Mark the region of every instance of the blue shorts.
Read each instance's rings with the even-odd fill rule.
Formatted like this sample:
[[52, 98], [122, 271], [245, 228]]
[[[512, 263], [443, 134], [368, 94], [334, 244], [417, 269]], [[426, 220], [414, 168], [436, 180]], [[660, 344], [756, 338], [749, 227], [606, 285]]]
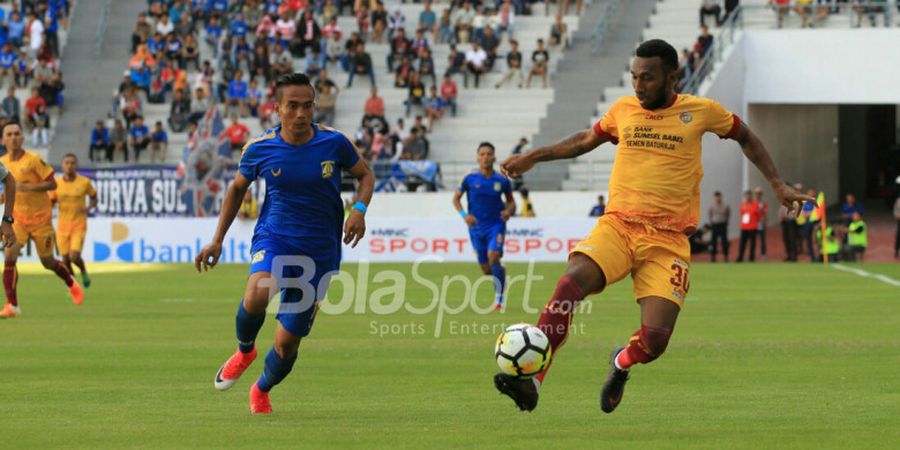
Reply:
[[281, 295], [281, 305], [276, 318], [290, 333], [300, 337], [309, 335], [318, 307], [318, 302], [324, 298], [331, 278], [339, 268], [339, 249], [317, 248], [311, 250], [307, 244], [311, 241], [265, 234], [253, 236], [251, 247], [251, 259], [250, 274], [258, 272], [270, 272], [278, 281], [278, 285]]
[[488, 260], [487, 251], [497, 251], [502, 255], [505, 238], [506, 224], [502, 222], [501, 223], [482, 227], [478, 226], [469, 228], [469, 232], [472, 245], [477, 255], [479, 264], [487, 264]]

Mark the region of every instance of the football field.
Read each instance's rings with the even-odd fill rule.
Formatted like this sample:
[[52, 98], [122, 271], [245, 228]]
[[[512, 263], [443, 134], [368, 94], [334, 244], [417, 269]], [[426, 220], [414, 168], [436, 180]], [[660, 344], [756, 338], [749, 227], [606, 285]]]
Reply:
[[[311, 448], [706, 448], [897, 448], [900, 437], [900, 265], [842, 266], [863, 269], [863, 274], [813, 264], [693, 265], [689, 296], [666, 354], [655, 363], [634, 367], [621, 406], [611, 415], [599, 411], [598, 393], [606, 375], [610, 350], [625, 343], [639, 324], [639, 308], [632, 299], [629, 279], [596, 296], [575, 316], [573, 332], [546, 379], [536, 411], [524, 414], [492, 387], [494, 339], [505, 323], [534, 322], [565, 267], [561, 264], [538, 264], [530, 269], [543, 280], [513, 282], [505, 313], [481, 313], [492, 301], [489, 284], [481, 284], [476, 303], [464, 302], [466, 286], [480, 275], [475, 264], [423, 264], [413, 275], [409, 264], [343, 265], [351, 277], [336, 279], [310, 336], [301, 343], [299, 359], [291, 375], [271, 392], [274, 414], [263, 417], [249, 415], [247, 392], [260, 372], [273, 335], [275, 316], [269, 316], [257, 342], [261, 355], [232, 390], [220, 393], [213, 388], [214, 373], [235, 348], [234, 314], [245, 284], [247, 266], [221, 266], [201, 276], [185, 265], [97, 266], [83, 306], [73, 307], [61, 282], [49, 273], [23, 269], [18, 285], [23, 316], [0, 322], [0, 448], [275, 448], [296, 447]], [[509, 277], [526, 275], [529, 265], [509, 264]]]

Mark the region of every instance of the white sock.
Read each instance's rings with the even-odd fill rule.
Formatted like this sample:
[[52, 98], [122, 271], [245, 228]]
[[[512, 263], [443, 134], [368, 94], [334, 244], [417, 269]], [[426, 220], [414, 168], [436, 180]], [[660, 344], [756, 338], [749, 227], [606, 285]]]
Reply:
[[619, 370], [627, 370], [629, 369], [622, 368], [619, 363], [618, 360], [619, 355], [625, 350], [623, 350], [619, 352], [614, 359], [614, 363], [615, 367]]

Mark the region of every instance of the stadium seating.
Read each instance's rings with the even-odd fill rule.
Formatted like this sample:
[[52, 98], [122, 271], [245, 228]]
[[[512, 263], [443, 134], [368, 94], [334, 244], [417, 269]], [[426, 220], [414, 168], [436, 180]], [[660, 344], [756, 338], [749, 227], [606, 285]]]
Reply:
[[[480, 89], [473, 89], [471, 79], [469, 89], [463, 89], [461, 76], [453, 76], [459, 86], [458, 113], [456, 118], [447, 115], [436, 124], [434, 132], [427, 136], [430, 142], [429, 159], [441, 162], [444, 179], [452, 183], [474, 164], [474, 150], [479, 142], [487, 140], [494, 142], [500, 148], [512, 148], [521, 136], [530, 136], [537, 131], [540, 119], [546, 114], [546, 106], [553, 100], [553, 87], [542, 89], [537, 79], [529, 90], [506, 86], [499, 89], [493, 88], [506, 68], [505, 57], [509, 47], [508, 39], [504, 36], [493, 71], [482, 76]], [[369, 94], [369, 82], [367, 77], [355, 77], [353, 88], [345, 88], [348, 75], [337, 65], [329, 66], [329, 75], [341, 89], [337, 100], [335, 126], [351, 136], [359, 126], [365, 101]], [[387, 74], [386, 56], [389, 50], [389, 44], [368, 42], [365, 48], [372, 58], [380, 95], [385, 101], [386, 116], [392, 126], [405, 114], [403, 104], [408, 90], [393, 87], [393, 74]], [[554, 17], [539, 14], [532, 16], [516, 16], [514, 38], [519, 41], [524, 60], [524, 76], [530, 67], [530, 57], [538, 38], [547, 39]], [[412, 36], [423, 4], [387, 2], [386, 8], [389, 12], [398, 5], [406, 17], [407, 36]], [[167, 163], [176, 164], [182, 157], [181, 149], [187, 144], [187, 133], [170, 133]], [[169, 104], [150, 104], [145, 102], [143, 108], [145, 123], [164, 122], [169, 113]], [[438, 76], [445, 71], [450, 50], [448, 44], [435, 44], [428, 35], [433, 51], [433, 56]], [[356, 21], [352, 16], [339, 16], [338, 23], [346, 36], [357, 29]], [[563, 55], [559, 47], [549, 48], [550, 58], [549, 72], [551, 76]], [[240, 119], [255, 134], [262, 131], [256, 118]], [[572, 34], [578, 26], [578, 16], [571, 15], [564, 18]], [[211, 59], [212, 49], [201, 43], [201, 59]], [[303, 70], [305, 63], [302, 58], [294, 58], [294, 70]], [[433, 8], [438, 15], [446, 5], [440, 3]], [[416, 114], [415, 108], [411, 117], [405, 120], [408, 127]], [[461, 45], [460, 51], [468, 49]], [[426, 88], [431, 87], [428, 79]]]

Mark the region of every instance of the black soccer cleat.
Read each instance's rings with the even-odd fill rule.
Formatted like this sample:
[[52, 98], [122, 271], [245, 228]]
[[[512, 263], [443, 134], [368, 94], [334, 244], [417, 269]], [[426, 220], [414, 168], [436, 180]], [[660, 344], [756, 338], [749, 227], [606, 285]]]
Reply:
[[610, 359], [610, 367], [607, 378], [602, 388], [600, 396], [601, 410], [606, 413], [612, 413], [622, 400], [625, 385], [629, 378], [629, 370], [619, 370], [615, 364], [615, 359], [619, 352], [623, 351], [625, 347], [620, 347], [613, 350]]
[[522, 378], [500, 373], [494, 375], [494, 385], [500, 393], [509, 396], [515, 403], [520, 410], [530, 412], [536, 408], [538, 401], [538, 392], [533, 381], [529, 378]]

